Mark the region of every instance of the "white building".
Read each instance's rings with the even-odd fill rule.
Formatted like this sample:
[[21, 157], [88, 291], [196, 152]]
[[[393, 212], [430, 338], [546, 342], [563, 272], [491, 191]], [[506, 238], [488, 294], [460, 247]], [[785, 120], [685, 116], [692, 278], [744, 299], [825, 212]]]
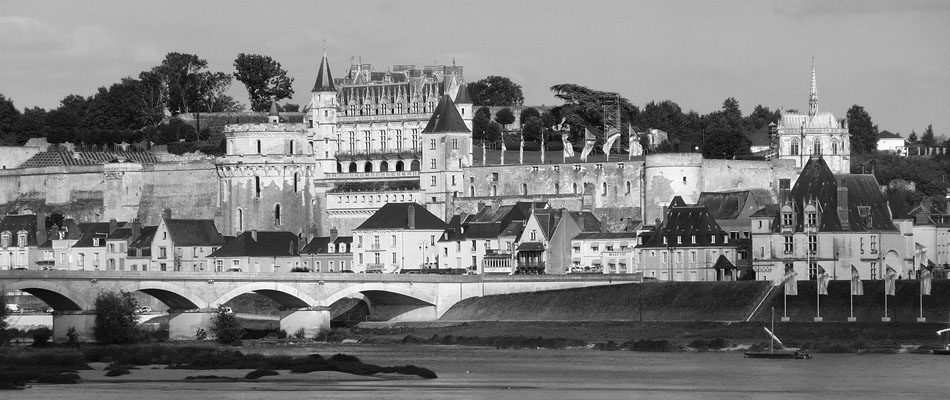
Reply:
[[352, 264], [354, 272], [379, 273], [397, 273], [405, 271], [435, 268], [439, 265], [438, 241], [446, 228], [446, 223], [417, 203], [389, 203], [384, 205], [354, 230], [354, 242], [352, 248], [354, 259]]

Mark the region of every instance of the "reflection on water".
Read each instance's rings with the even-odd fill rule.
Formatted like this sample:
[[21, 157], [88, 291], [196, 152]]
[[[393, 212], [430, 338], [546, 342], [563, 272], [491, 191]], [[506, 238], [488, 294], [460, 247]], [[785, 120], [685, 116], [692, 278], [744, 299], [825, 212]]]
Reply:
[[367, 362], [382, 365], [413, 364], [433, 369], [440, 377], [434, 380], [415, 379], [372, 381], [210, 383], [192, 382], [156, 383], [86, 383], [75, 386], [39, 386], [12, 394], [25, 399], [88, 399], [103, 400], [136, 398], [185, 400], [202, 399], [541, 399], [710, 399], [753, 398], [757, 399], [850, 398], [944, 398], [948, 387], [946, 375], [950, 358], [928, 355], [880, 355], [816, 354], [813, 360], [745, 360], [740, 353], [664, 353], [604, 352], [592, 350], [503, 350], [487, 348], [444, 346], [359, 346], [323, 346], [307, 348], [245, 348], [247, 352], [299, 355], [317, 353], [328, 356], [338, 352], [355, 355]]

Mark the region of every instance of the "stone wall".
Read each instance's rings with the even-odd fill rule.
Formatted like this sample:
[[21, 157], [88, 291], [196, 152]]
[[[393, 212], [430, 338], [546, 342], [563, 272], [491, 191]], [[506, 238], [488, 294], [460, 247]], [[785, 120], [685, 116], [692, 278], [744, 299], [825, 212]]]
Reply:
[[0, 146], [0, 170], [3, 170], [17, 168], [36, 154], [46, 149], [34, 146]]

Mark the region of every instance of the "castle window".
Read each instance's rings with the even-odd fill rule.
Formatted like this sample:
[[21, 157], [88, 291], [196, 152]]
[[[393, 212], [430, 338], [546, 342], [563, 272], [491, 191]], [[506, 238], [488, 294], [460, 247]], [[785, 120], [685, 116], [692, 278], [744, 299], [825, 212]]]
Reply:
[[293, 178], [293, 187], [294, 193], [297, 193], [298, 191], [298, 179], [299, 181], [298, 173], [295, 172]]
[[355, 162], [351, 162], [349, 165], [348, 172], [349, 172], [353, 173], [358, 172], [358, 167], [356, 163]]
[[294, 146], [295, 142], [296, 141], [292, 140], [289, 143], [289, 153], [292, 154], [290, 155], [295, 154], [295, 150]]
[[791, 143], [790, 144], [790, 150], [789, 154], [792, 155], [799, 155], [799, 148], [800, 144], [798, 140], [799, 139], [792, 139]]
[[437, 186], [437, 177], [435, 176], [431, 176], [430, 179], [430, 186]]
[[372, 162], [366, 162], [364, 166], [364, 172], [373, 172], [373, 167]]
[[431, 139], [430, 142], [430, 150], [436, 150], [437, 148], [436, 140], [435, 139]]
[[491, 179], [493, 182], [497, 182], [499, 179], [499, 175], [497, 172], [493, 172], [492, 174], [491, 172]]
[[522, 195], [528, 195], [528, 188], [526, 183], [523, 183], [522, 186]]
[[808, 242], [809, 252], [813, 255], [817, 253], [818, 247], [817, 236], [813, 235], [809, 235], [808, 238]]
[[556, 195], [560, 193], [560, 188], [558, 183], [555, 183], [554, 187]]
[[281, 207], [279, 203], [275, 204], [274, 211], [274, 222], [275, 226], [280, 226], [281, 224]]
[[239, 208], [237, 210], [237, 219], [236, 223], [237, 227], [237, 231], [243, 231], [244, 229], [244, 220], [243, 209]]
[[403, 147], [403, 133], [401, 129], [397, 130], [396, 131], [396, 147], [397, 151], [401, 151]]
[[342, 173], [343, 171], [342, 163], [338, 162], [337, 165], [337, 171], [338, 173]]
[[793, 253], [794, 249], [794, 238], [791, 236], [785, 236], [784, 239], [784, 254], [789, 255]]
[[435, 159], [431, 159], [430, 162], [430, 169], [431, 169], [435, 170], [437, 167], [437, 160]]
[[257, 154], [262, 154], [262, 145], [260, 140], [257, 140], [256, 143]]
[[602, 195], [606, 196], [608, 193], [608, 186], [606, 182], [603, 182], [602, 185]]
[[470, 186], [470, 197], [475, 197], [475, 188], [474, 186]]
[[497, 196], [497, 187], [494, 185], [492, 185], [491, 190], [491, 196]]
[[459, 140], [457, 139], [453, 139], [453, 149], [457, 149], [456, 150], [459, 148], [458, 143], [459, 145]]
[[255, 198], [261, 198], [261, 180], [259, 176], [255, 176]]
[[831, 143], [832, 155], [837, 155], [838, 153], [838, 148], [839, 144], [837, 140], [838, 139], [833, 139]]
[[814, 145], [814, 149], [813, 154], [816, 155], [821, 155], [822, 153], [821, 140], [820, 138], [815, 138]]
[[379, 172], [388, 172], [389, 170], [389, 166], [387, 161], [382, 161], [380, 164]]
[[578, 193], [577, 189], [577, 185], [576, 183], [572, 183], [572, 192], [573, 194], [577, 194]]

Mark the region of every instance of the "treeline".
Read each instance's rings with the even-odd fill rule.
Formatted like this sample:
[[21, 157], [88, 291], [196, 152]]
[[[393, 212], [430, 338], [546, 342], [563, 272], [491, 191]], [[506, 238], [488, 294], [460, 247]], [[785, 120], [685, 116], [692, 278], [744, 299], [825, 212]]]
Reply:
[[[248, 91], [253, 111], [266, 111], [271, 102], [292, 97], [292, 78], [288, 77], [278, 62], [267, 56], [240, 53], [234, 61], [235, 73], [209, 71], [207, 61], [193, 54], [171, 52], [159, 65], [106, 87], [100, 87], [95, 94], [88, 96], [70, 94], [61, 100], [58, 107], [48, 110], [38, 107], [27, 107], [21, 113], [11, 100], [0, 94], [0, 145], [22, 145], [32, 138], [46, 137], [51, 143], [69, 142], [96, 145], [126, 142], [133, 143], [145, 139], [161, 144], [182, 140], [199, 140], [202, 133], [173, 119], [163, 124], [166, 116], [186, 113], [243, 111], [245, 106], [227, 94], [234, 78], [244, 83]], [[299, 105], [285, 104], [282, 109], [296, 111]]]

